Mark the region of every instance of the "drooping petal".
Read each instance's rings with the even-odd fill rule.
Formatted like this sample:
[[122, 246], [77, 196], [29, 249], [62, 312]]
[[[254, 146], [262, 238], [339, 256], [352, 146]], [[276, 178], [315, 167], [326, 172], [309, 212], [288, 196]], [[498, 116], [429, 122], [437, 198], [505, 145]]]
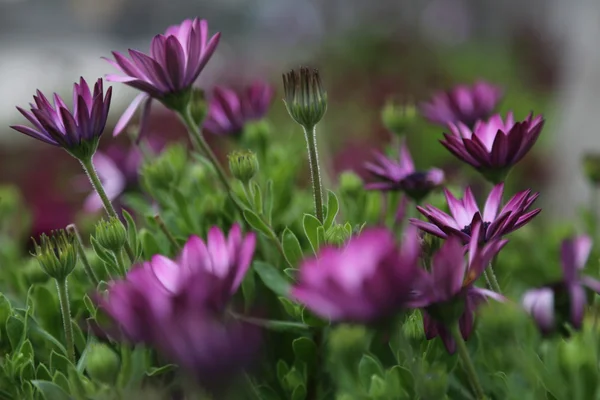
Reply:
[[551, 288], [542, 288], [540, 289], [534, 289], [527, 291], [523, 297], [522, 302], [524, 309], [533, 317], [537, 324], [544, 333], [550, 332], [554, 327], [555, 320], [554, 313], [554, 294]]
[[576, 278], [578, 270], [583, 269], [588, 258], [592, 247], [592, 241], [590, 237], [586, 235], [582, 235], [574, 238], [563, 241], [561, 247], [561, 262], [565, 281], [569, 282], [573, 282]]

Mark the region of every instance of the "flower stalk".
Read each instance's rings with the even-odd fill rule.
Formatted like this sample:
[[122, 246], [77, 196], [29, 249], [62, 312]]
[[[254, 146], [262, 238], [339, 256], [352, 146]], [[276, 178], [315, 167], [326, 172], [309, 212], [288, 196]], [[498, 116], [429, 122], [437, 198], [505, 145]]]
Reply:
[[462, 337], [458, 323], [454, 323], [451, 329], [451, 332], [457, 346], [457, 351], [466, 374], [472, 386], [476, 399], [481, 400], [485, 399], [485, 395], [478, 378], [475, 368], [471, 359], [465, 342]]
[[68, 295], [67, 278], [60, 280], [55, 278], [59, 299], [60, 309], [63, 322], [66, 346], [68, 359], [73, 363], [75, 363], [75, 355], [73, 333], [71, 322], [71, 315]]
[[86, 255], [81, 236], [75, 224], [71, 224], [66, 227], [66, 231], [71, 234], [75, 238], [74, 243], [77, 249], [77, 251], [82, 262], [85, 272], [89, 279], [96, 288], [99, 283], [99, 279], [92, 268]]
[[321, 222], [323, 222], [323, 200], [321, 176], [320, 171], [318, 157], [316, 134], [316, 125], [311, 129], [304, 128], [306, 142], [307, 142], [308, 157], [310, 168], [311, 179], [313, 192], [315, 212], [317, 219]]

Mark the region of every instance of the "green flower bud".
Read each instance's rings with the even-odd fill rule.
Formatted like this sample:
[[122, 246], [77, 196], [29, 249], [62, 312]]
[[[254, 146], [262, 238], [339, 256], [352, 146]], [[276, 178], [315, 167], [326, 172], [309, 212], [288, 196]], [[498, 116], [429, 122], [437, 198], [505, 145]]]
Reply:
[[387, 129], [398, 135], [404, 135], [414, 122], [417, 115], [416, 107], [412, 104], [399, 105], [390, 100], [386, 104], [381, 113], [382, 120]]
[[593, 352], [590, 352], [590, 348], [589, 344], [586, 345], [585, 341], [580, 339], [582, 336], [574, 336], [567, 340], [563, 340], [559, 343], [558, 350], [559, 365], [564, 375], [568, 376], [571, 374], [576, 375], [581, 374], [581, 370], [587, 368], [592, 370], [596, 370], [595, 356]]
[[258, 160], [255, 154], [251, 151], [247, 150], [248, 151], [234, 151], [228, 155], [229, 163], [229, 168], [233, 176], [246, 185], [255, 175], [258, 172], [259, 166]]
[[583, 160], [583, 167], [586, 177], [592, 185], [600, 185], [600, 154], [594, 153], [589, 153], [584, 155]]
[[181, 145], [177, 144], [169, 147], [162, 152], [159, 156], [150, 162], [143, 165], [141, 171], [143, 182], [147, 190], [151, 193], [157, 190], [168, 191], [179, 183], [185, 171], [187, 163], [187, 150]]
[[116, 253], [120, 252], [124, 246], [127, 240], [127, 232], [124, 226], [118, 218], [111, 217], [108, 221], [103, 219], [97, 222], [94, 236], [95, 238], [101, 246]]
[[285, 98], [284, 101], [289, 114], [295, 121], [309, 131], [311, 131], [323, 117], [327, 109], [327, 93], [324, 91], [319, 74], [317, 70], [301, 67], [299, 71], [293, 70], [288, 73], [283, 75], [283, 81]]
[[40, 244], [34, 241], [34, 247], [35, 251], [34, 255], [42, 268], [47, 275], [59, 281], [65, 280], [75, 267], [77, 260], [77, 251], [74, 242], [74, 236], [62, 230], [58, 231], [53, 231], [50, 236], [43, 234], [40, 238]]
[[256, 121], [251, 121], [245, 124], [243, 137], [250, 143], [262, 144], [268, 140], [271, 131], [271, 127], [268, 121], [263, 119]]
[[339, 183], [340, 191], [344, 193], [351, 194], [355, 194], [363, 190], [364, 183], [360, 176], [355, 173], [351, 171], [345, 171], [340, 174], [339, 179]]
[[117, 378], [120, 370], [120, 358], [111, 348], [104, 344], [99, 343], [95, 343], [90, 346], [86, 359], [86, 371], [93, 380], [109, 385], [115, 384]]
[[334, 246], [341, 247], [351, 238], [352, 234], [352, 227], [339, 224], [334, 224], [336, 225], [331, 226], [325, 234], [325, 239], [326, 243]]
[[207, 114], [208, 106], [205, 97], [204, 91], [202, 89], [194, 88], [192, 89], [191, 100], [189, 106], [191, 115], [196, 124], [200, 126], [203, 122]]

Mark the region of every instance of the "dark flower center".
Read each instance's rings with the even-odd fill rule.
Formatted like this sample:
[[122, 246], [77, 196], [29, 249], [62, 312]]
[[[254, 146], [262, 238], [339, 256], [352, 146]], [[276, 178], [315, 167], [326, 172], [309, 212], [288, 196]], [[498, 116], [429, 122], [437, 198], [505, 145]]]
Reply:
[[403, 179], [403, 183], [405, 190], [417, 190], [430, 189], [431, 184], [428, 179], [428, 173], [423, 171], [417, 171], [407, 176]]
[[[470, 236], [471, 236], [471, 224], [467, 225], [460, 231]], [[491, 222], [484, 222], [483, 225], [483, 235], [485, 238], [485, 235], [489, 226], [490, 226]]]

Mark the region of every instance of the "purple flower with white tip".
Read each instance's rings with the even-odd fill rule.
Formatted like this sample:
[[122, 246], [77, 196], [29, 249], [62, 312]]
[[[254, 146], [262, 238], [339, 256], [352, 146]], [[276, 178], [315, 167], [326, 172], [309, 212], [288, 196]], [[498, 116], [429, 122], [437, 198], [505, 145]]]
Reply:
[[416, 219], [410, 219], [411, 223], [424, 231], [444, 239], [450, 236], [457, 236], [466, 244], [470, 239], [475, 221], [481, 221], [482, 234], [481, 239], [486, 242], [500, 238], [520, 228], [530, 222], [542, 209], [529, 210], [538, 197], [540, 193], [532, 193], [530, 189], [517, 193], [500, 209], [500, 204], [502, 199], [504, 184], [500, 183], [494, 187], [487, 198], [483, 211], [481, 213], [470, 187], [466, 188], [463, 199], [458, 199], [448, 190], [444, 189], [445, 196], [450, 210], [450, 215], [428, 204], [424, 207], [418, 206], [418, 211], [426, 217], [429, 222]]
[[304, 260], [300, 267], [298, 282], [291, 290], [291, 296], [300, 302], [317, 315], [335, 321], [371, 322], [390, 316], [406, 307], [413, 297], [412, 284], [419, 271], [418, 263], [420, 247], [417, 231], [409, 228], [399, 249], [392, 233], [384, 229], [373, 228], [362, 232], [359, 236], [353, 237], [344, 248], [328, 247], [321, 250], [316, 258]]
[[432, 190], [440, 186], [444, 180], [444, 172], [436, 168], [432, 168], [426, 171], [420, 171], [416, 169], [405, 141], [403, 140], [400, 148], [398, 161], [392, 160], [380, 153], [375, 154], [376, 158], [376, 162], [367, 162], [364, 167], [380, 181], [366, 184], [366, 188], [371, 190], [392, 191], [396, 190], [403, 191], [417, 202], [423, 199]]
[[53, 97], [54, 105], [38, 90], [37, 95], [33, 96], [35, 104], [30, 104], [31, 109], [30, 113], [17, 106], [18, 111], [34, 126], [32, 127], [22, 125], [10, 126], [15, 130], [46, 143], [61, 147], [78, 159], [89, 159], [97, 149], [99, 139], [105, 128], [111, 101], [112, 88], [108, 88], [105, 95], [102, 79], [98, 79], [92, 92], [85, 79], [81, 78], [79, 84], [75, 83], [73, 90], [73, 111], [71, 112], [61, 97], [54, 93]]
[[272, 102], [274, 91], [273, 87], [266, 83], [258, 81], [246, 88], [241, 92], [237, 92], [231, 89], [223, 87], [215, 87], [209, 105], [208, 114], [203, 124], [204, 129], [216, 135], [239, 135], [242, 131], [246, 123], [264, 118], [268, 111]]
[[529, 151], [538, 139], [544, 124], [543, 116], [539, 115], [534, 118], [531, 113], [523, 122], [515, 122], [511, 111], [504, 121], [500, 115], [495, 115], [487, 121], [478, 121], [472, 129], [460, 122], [448, 124], [452, 134], [444, 134], [445, 139], [440, 142], [453, 154], [461, 160], [471, 165], [493, 183], [498, 183], [504, 179], [512, 167], [520, 161]]
[[528, 290], [522, 298], [523, 307], [534, 319], [542, 333], [549, 334], [562, 327], [563, 323], [569, 323], [574, 329], [580, 329], [583, 321], [587, 299], [586, 288], [600, 294], [600, 282], [588, 276], [581, 276], [580, 272], [585, 266], [592, 247], [592, 241], [590, 237], [584, 235], [563, 241], [561, 248], [561, 265], [563, 273], [562, 281], [540, 288]]
[[445, 92], [440, 92], [434, 95], [430, 101], [421, 104], [420, 109], [422, 115], [431, 122], [440, 125], [445, 126], [449, 123], [456, 123], [460, 122], [468, 126], [473, 126], [478, 120], [488, 118], [492, 113], [503, 96], [502, 88], [483, 81], [479, 81], [471, 86], [465, 85], [459, 85]]

